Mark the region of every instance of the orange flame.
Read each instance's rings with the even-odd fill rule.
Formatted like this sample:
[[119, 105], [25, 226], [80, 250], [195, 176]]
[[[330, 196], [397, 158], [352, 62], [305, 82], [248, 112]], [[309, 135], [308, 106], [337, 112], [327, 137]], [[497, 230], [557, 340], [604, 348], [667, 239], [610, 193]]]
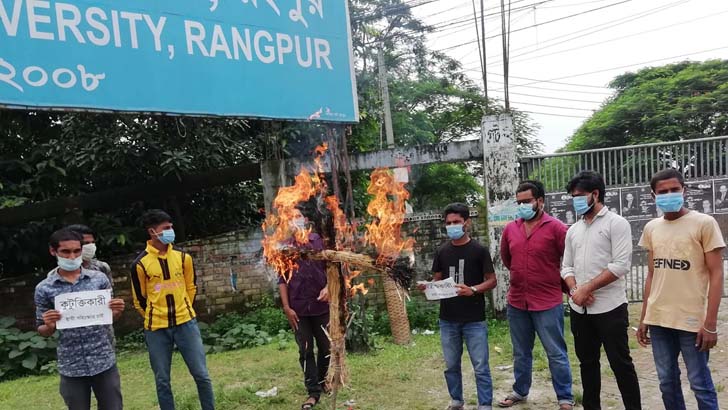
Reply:
[[[292, 223], [296, 212], [296, 207], [299, 203], [307, 201], [314, 196], [327, 190], [324, 178], [320, 177], [318, 173], [311, 174], [303, 168], [296, 177], [292, 186], [280, 188], [276, 197], [273, 202], [274, 214], [267, 217], [262, 226], [264, 233], [263, 246], [265, 259], [276, 271], [280, 275], [289, 281], [293, 273], [298, 267], [294, 256], [280, 251], [294, 240], [298, 243], [307, 243], [311, 229], [300, 229], [294, 228]], [[315, 164], [321, 170], [321, 159], [326, 151], [326, 143], [316, 148]]]
[[378, 263], [395, 260], [402, 252], [413, 250], [414, 240], [410, 238], [402, 238], [401, 229], [406, 211], [406, 201], [409, 197], [409, 192], [405, 189], [404, 184], [395, 180], [393, 172], [387, 169], [377, 169], [371, 173], [371, 182], [366, 192], [374, 196], [367, 208], [367, 212], [374, 217], [374, 221], [366, 225], [367, 231], [365, 238], [366, 243], [374, 246], [378, 252]]

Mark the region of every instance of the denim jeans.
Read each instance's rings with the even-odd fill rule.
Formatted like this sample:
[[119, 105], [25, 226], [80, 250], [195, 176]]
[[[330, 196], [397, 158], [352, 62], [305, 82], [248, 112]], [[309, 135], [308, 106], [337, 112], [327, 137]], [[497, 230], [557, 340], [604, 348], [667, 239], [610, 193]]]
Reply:
[[560, 404], [566, 403], [573, 404], [572, 383], [571, 370], [567, 353], [567, 348], [564, 336], [564, 306], [560, 304], [554, 308], [544, 311], [529, 311], [518, 309], [510, 305], [507, 306], [507, 313], [513, 349], [514, 361], [514, 376], [513, 393], [521, 398], [525, 398], [529, 393], [532, 382], [532, 372], [534, 340], [537, 334], [547, 354], [553, 387]]
[[171, 360], [174, 347], [176, 345], [186, 364], [197, 386], [198, 394], [202, 410], [214, 410], [214, 397], [212, 383], [207, 370], [205, 354], [200, 332], [196, 318], [183, 324], [153, 331], [144, 330], [145, 338], [148, 349], [150, 362], [154, 374], [159, 405], [161, 410], [174, 410], [175, 406], [170, 381]]
[[649, 326], [649, 332], [651, 337], [653, 354], [659, 379], [663, 402], [666, 410], [685, 410], [686, 406], [681, 387], [680, 370], [678, 363], [678, 356], [681, 352], [687, 369], [688, 380], [697, 400], [699, 410], [719, 410], [716, 392], [708, 365], [709, 352], [700, 352], [695, 345], [697, 333], [656, 326]]
[[441, 341], [446, 367], [444, 374], [450, 396], [454, 404], [464, 404], [462, 382], [461, 360], [463, 351], [463, 340], [467, 347], [471, 362], [474, 370], [479, 408], [490, 408], [492, 404], [492, 383], [489, 365], [488, 336], [486, 322], [465, 322], [465, 323], [440, 320]]

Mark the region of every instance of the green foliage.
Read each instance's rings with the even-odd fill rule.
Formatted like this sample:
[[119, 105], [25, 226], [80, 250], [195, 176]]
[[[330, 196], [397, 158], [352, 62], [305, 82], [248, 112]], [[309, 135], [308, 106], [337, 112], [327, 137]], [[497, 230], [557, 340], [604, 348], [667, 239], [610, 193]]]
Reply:
[[285, 346], [290, 339], [289, 324], [280, 307], [276, 306], [271, 298], [263, 298], [258, 302], [246, 306], [247, 313], [243, 314], [234, 312], [221, 315], [211, 324], [200, 323], [202, 337], [208, 351], [217, 352], [259, 346], [274, 342], [278, 343], [281, 348]]
[[412, 192], [413, 206], [420, 210], [429, 210], [442, 209], [448, 204], [454, 202], [461, 202], [473, 205], [483, 196], [482, 184], [478, 183], [465, 164], [458, 164], [432, 164], [422, 167], [419, 172], [419, 178]]
[[14, 327], [15, 319], [8, 317], [0, 317], [0, 381], [31, 374], [52, 373], [55, 369], [54, 361], [56, 353], [57, 337], [44, 338], [34, 331], [24, 332]]
[[373, 331], [374, 315], [369, 308], [367, 310], [367, 300], [363, 295], [359, 295], [348, 301], [348, 308], [350, 317], [345, 337], [346, 351], [364, 353], [376, 349], [376, 343], [374, 338], [377, 333]]
[[146, 349], [146, 344], [143, 329], [138, 329], [120, 337], [116, 338], [116, 346], [117, 350], [122, 351], [137, 351]]
[[434, 331], [439, 329], [439, 304], [416, 298], [407, 306], [408, 317], [410, 322], [410, 327], [421, 331], [428, 330]]
[[635, 73], [622, 74], [612, 81], [611, 86], [617, 90], [614, 96], [577, 130], [566, 146], [566, 150], [580, 150], [664, 141], [668, 141], [724, 135], [728, 134], [728, 60], [711, 60], [704, 62], [684, 62], [657, 67], [644, 68]]

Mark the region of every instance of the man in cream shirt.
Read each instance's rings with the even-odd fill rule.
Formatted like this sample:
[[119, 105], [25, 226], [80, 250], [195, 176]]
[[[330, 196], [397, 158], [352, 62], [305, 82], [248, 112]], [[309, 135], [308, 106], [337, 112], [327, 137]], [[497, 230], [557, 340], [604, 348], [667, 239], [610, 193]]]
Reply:
[[656, 199], [656, 205], [664, 212], [664, 217], [651, 220], [645, 228], [639, 244], [649, 251], [649, 268], [645, 286], [641, 323], [637, 332], [638, 341], [644, 347], [651, 343], [665, 410], [685, 410], [685, 400], [682, 392], [678, 356], [682, 354], [687, 370], [687, 376], [700, 410], [719, 410], [716, 391], [708, 364], [709, 352], [716, 344], [718, 338], [717, 317], [723, 290], [723, 264], [722, 255], [725, 245], [718, 223], [712, 216], [686, 209], [684, 205], [685, 185], [683, 177], [677, 170], [668, 169], [656, 173], [651, 180], [651, 186]]
[[638, 380], [629, 350], [627, 333], [628, 319], [625, 276], [631, 268], [632, 248], [631, 228], [626, 220], [604, 206], [605, 184], [601, 175], [592, 171], [582, 171], [567, 184], [567, 192], [572, 195], [575, 211], [581, 217], [567, 232], [561, 275], [570, 289], [571, 327], [575, 342], [575, 350], [579, 360], [583, 389], [583, 406], [585, 410], [600, 410], [601, 373], [600, 366], [600, 353], [603, 346], [621, 394], [624, 408], [628, 410], [641, 410], [641, 400]]

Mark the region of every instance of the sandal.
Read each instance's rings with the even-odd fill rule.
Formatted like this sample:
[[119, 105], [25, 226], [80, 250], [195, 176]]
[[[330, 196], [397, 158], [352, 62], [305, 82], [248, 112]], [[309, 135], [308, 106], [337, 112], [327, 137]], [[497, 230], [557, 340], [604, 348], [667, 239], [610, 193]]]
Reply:
[[[311, 396], [302, 404], [301, 409], [304, 410], [310, 410], [319, 402], [319, 398], [314, 396]], [[310, 401], [313, 400], [313, 402]]]
[[526, 400], [525, 398], [521, 398], [513, 394], [508, 394], [505, 399], [499, 401], [498, 406], [502, 408], [506, 408], [511, 407], [519, 403], [525, 402]]
[[563, 403], [559, 405], [559, 410], [572, 410], [574, 409], [574, 405], [569, 403]]

